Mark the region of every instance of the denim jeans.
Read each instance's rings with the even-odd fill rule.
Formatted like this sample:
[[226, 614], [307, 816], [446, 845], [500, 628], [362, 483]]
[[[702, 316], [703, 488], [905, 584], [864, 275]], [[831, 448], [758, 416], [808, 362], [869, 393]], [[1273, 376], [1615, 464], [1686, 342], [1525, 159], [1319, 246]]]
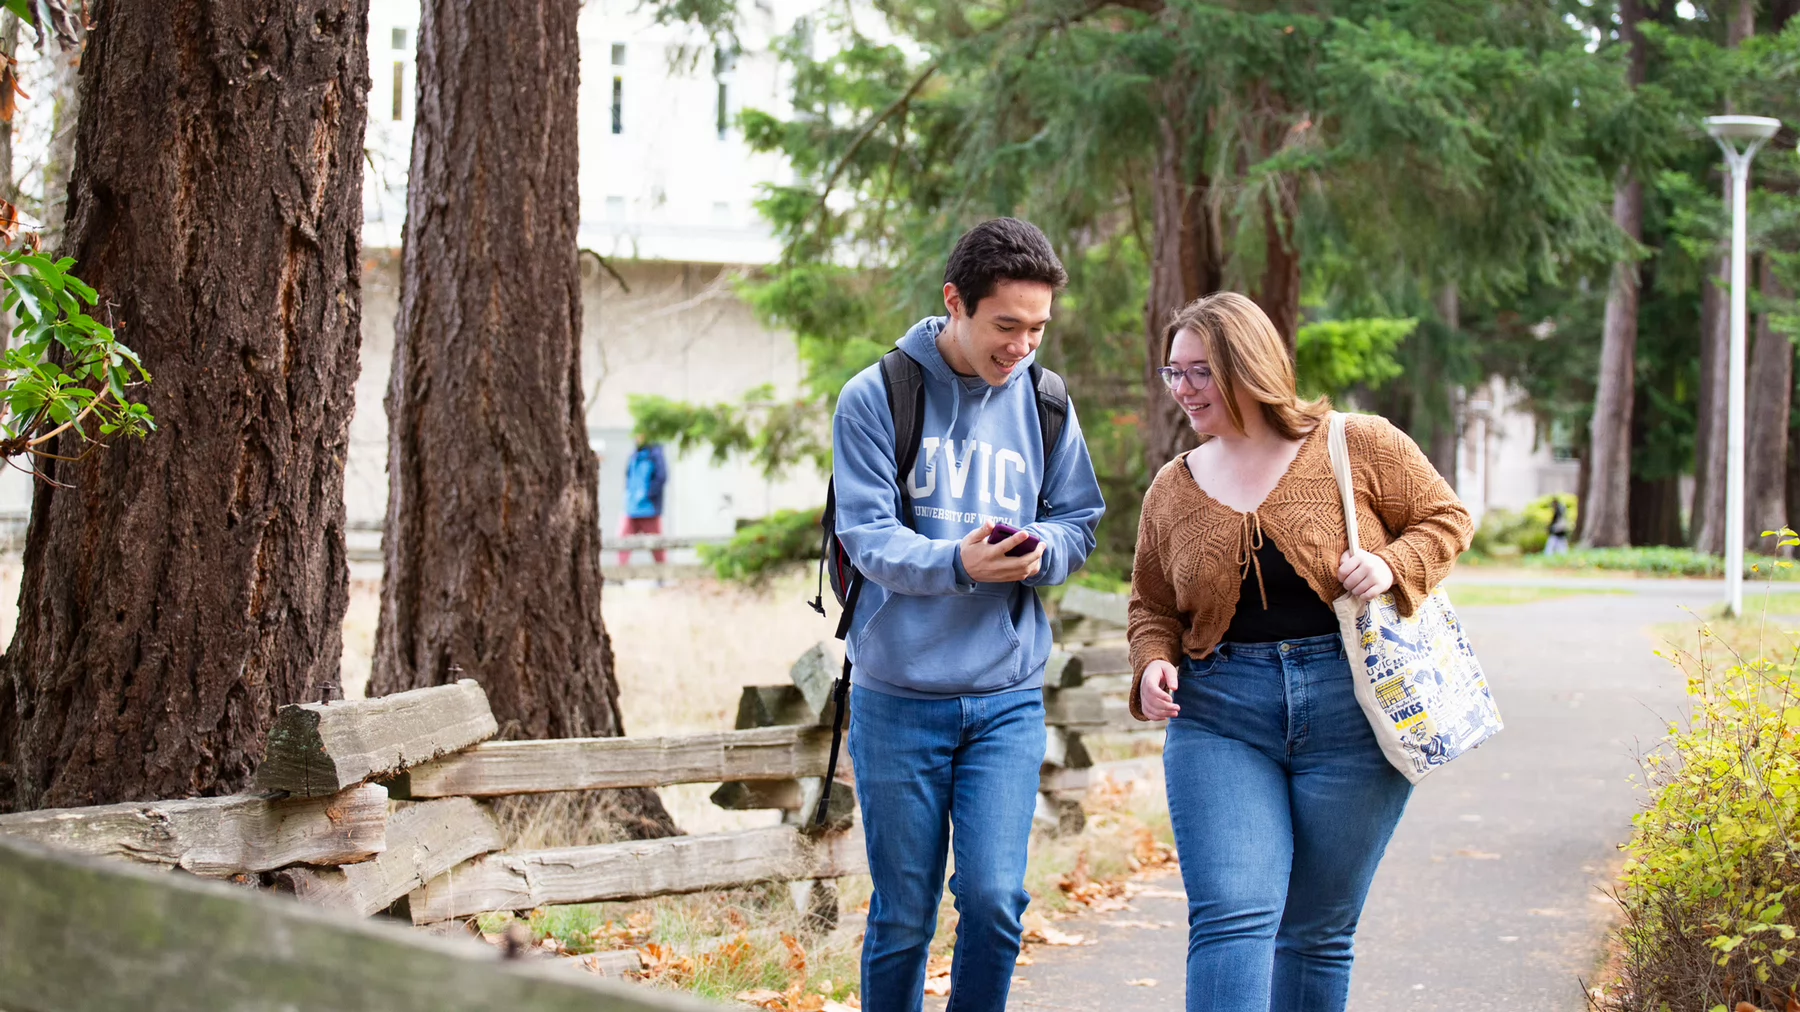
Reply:
[[1175, 696], [1181, 712], [1168, 726], [1164, 758], [1170, 809], [1189, 906], [1187, 1012], [1344, 1012], [1348, 999], [1354, 932], [1375, 870], [1410, 795], [1411, 785], [1384, 758], [1356, 699], [1345, 653], [1337, 636], [1321, 636], [1278, 643], [1224, 643], [1209, 658], [1185, 663]]
[[948, 849], [954, 843], [954, 873], [950, 882], [959, 917], [948, 1012], [997, 1012], [1005, 1007], [1021, 941], [1021, 919], [1030, 898], [1024, 887], [1029, 838], [1045, 747], [1044, 706], [1040, 690], [930, 700], [902, 698], [857, 686], [852, 691], [849, 744], [874, 890], [862, 950], [862, 1008], [868, 1012], [917, 1012], [921, 1009], [929, 946], [935, 930]]

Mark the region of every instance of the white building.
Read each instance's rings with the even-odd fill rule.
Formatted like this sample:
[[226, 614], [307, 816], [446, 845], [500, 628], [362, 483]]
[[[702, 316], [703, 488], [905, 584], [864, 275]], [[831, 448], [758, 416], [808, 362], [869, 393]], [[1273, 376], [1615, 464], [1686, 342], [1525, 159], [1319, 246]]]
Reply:
[[[797, 396], [802, 371], [791, 336], [763, 327], [730, 284], [739, 270], [775, 261], [781, 248], [754, 208], [762, 184], [787, 179], [782, 159], [750, 152], [734, 122], [745, 105], [786, 115], [788, 82], [772, 46], [821, 6], [813, 0], [745, 4], [740, 25], [741, 56], [722, 58], [699, 29], [659, 24], [638, 0], [588, 0], [580, 13], [580, 247], [597, 255], [581, 257], [584, 324], [582, 359], [591, 439], [602, 455], [601, 506], [605, 531], [616, 531], [631, 440], [630, 394], [653, 394], [695, 402], [738, 401], [749, 389], [772, 384], [778, 397]], [[386, 419], [382, 407], [391, 361], [414, 98], [419, 7], [416, 0], [373, 0], [370, 16], [369, 162], [365, 192], [364, 346], [346, 481], [347, 509], [354, 525], [379, 523], [385, 508]], [[674, 460], [667, 493], [665, 534], [699, 537], [726, 536], [743, 520], [823, 502], [824, 478], [801, 470], [772, 483], [745, 462], [718, 466], [703, 452]]]

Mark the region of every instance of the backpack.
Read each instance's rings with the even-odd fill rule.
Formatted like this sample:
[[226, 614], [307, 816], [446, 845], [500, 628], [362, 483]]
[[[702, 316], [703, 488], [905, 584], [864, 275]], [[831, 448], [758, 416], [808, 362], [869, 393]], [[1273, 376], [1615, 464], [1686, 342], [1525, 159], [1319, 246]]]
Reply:
[[[911, 527], [913, 515], [908, 486], [920, 450], [925, 409], [924, 374], [919, 363], [899, 348], [887, 352], [880, 361], [881, 375], [894, 424], [897, 471], [903, 522]], [[835, 479], [828, 483], [827, 500], [821, 519], [822, 536], [820, 588], [810, 606], [823, 617], [823, 588], [827, 580], [842, 610], [835, 637], [845, 641], [866, 578], [855, 567], [836, 533]], [[1067, 424], [1070, 399], [1062, 376], [1033, 362], [1028, 371], [1034, 390], [1045, 470]], [[842, 737], [852, 667], [847, 650], [842, 671], [834, 687], [833, 733], [827, 771], [814, 818], [815, 829], [824, 825]], [[1048, 510], [1040, 491], [1038, 515]]]

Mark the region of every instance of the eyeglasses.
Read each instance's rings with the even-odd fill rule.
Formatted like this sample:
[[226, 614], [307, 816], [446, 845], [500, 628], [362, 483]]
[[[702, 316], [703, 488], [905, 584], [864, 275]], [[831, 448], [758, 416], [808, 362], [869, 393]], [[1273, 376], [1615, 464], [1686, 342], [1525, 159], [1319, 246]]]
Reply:
[[1185, 377], [1193, 390], [1197, 393], [1205, 390], [1212, 385], [1213, 375], [1209, 366], [1203, 365], [1196, 365], [1184, 370], [1166, 366], [1158, 369], [1157, 374], [1167, 388], [1172, 391], [1176, 389], [1181, 378]]

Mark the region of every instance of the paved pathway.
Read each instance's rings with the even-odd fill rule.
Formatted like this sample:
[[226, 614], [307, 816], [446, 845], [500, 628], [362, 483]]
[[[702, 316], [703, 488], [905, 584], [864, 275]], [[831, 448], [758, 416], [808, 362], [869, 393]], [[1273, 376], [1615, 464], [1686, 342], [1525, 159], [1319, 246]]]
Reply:
[[[1607, 581], [1631, 594], [1579, 595], [1520, 605], [1461, 610], [1497, 694], [1508, 728], [1492, 742], [1421, 784], [1381, 869], [1359, 935], [1351, 1012], [1454, 1009], [1461, 1011], [1578, 1012], [1584, 1008], [1579, 981], [1593, 976], [1612, 906], [1598, 891], [1610, 881], [1641, 797], [1630, 782], [1637, 752], [1652, 746], [1683, 708], [1682, 677], [1654, 653], [1651, 625], [1692, 619], [1682, 608], [1706, 609], [1722, 597], [1722, 583], [1702, 581]], [[1075, 949], [1039, 948], [1036, 965], [1020, 969], [1027, 983], [1015, 990], [1011, 1009], [1182, 1009], [1185, 910], [1178, 876], [1171, 876], [1126, 913], [1095, 916], [1073, 929], [1097, 933], [1099, 944]], [[1155, 978], [1155, 987], [1126, 987], [1127, 980]]]

